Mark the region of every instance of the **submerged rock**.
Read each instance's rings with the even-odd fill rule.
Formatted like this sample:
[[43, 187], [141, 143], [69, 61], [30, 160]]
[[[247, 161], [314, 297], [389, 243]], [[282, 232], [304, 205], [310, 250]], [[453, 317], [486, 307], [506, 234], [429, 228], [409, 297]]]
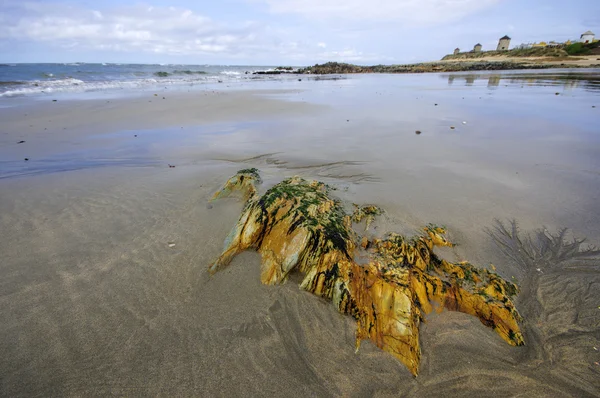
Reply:
[[299, 287], [318, 296], [331, 300], [340, 312], [352, 316], [357, 322], [356, 345], [357, 351], [362, 340], [368, 339], [400, 360], [413, 375], [417, 375], [420, 361], [419, 326], [425, 315], [444, 308], [477, 316], [483, 324], [494, 329], [509, 344], [516, 346], [525, 344], [518, 325], [521, 318], [510, 298], [518, 292], [517, 286], [503, 279], [492, 271], [477, 268], [467, 262], [451, 263], [437, 257], [432, 250], [436, 246], [454, 246], [445, 239], [445, 229], [434, 225], [425, 226], [423, 235], [408, 239], [393, 232], [381, 240], [358, 236], [351, 224], [366, 219], [367, 225], [382, 211], [375, 206], [357, 207], [352, 215], [346, 213], [341, 202], [330, 196], [330, 188], [322, 182], [305, 180], [299, 177], [289, 178], [271, 188], [262, 196], [258, 195], [256, 185], [261, 182], [257, 169], [246, 169], [231, 177], [213, 199], [225, 197], [238, 190], [247, 201], [239, 220], [226, 239], [224, 252], [208, 269], [212, 273], [229, 264], [234, 256], [247, 249], [257, 250], [262, 256], [261, 282], [268, 285], [283, 283], [293, 270], [305, 275]]

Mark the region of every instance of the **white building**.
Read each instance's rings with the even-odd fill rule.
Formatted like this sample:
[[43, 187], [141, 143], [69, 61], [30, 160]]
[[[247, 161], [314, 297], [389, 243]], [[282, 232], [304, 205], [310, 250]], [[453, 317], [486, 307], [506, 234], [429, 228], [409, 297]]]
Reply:
[[589, 31], [588, 31], [580, 35], [580, 42], [585, 43], [592, 43], [594, 40], [595, 36], [593, 32]]
[[508, 36], [506, 35], [499, 39], [499, 42], [496, 51], [505, 51], [509, 49], [511, 38]]

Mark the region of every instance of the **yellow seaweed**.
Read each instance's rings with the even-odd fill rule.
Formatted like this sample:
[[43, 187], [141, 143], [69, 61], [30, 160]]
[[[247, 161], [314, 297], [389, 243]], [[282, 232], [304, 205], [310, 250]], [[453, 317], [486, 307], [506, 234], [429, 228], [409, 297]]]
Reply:
[[[516, 346], [525, 344], [517, 322], [522, 320], [510, 298], [518, 292], [517, 286], [503, 279], [493, 272], [475, 267], [468, 263], [451, 263], [437, 257], [432, 250], [436, 246], [453, 246], [445, 237], [445, 228], [430, 225], [424, 228], [424, 235], [407, 240], [399, 234], [391, 233], [383, 239], [370, 240], [355, 233], [351, 224], [366, 218], [368, 227], [374, 216], [382, 212], [375, 206], [357, 207], [353, 215], [346, 214], [340, 201], [331, 197], [329, 188], [325, 184], [296, 177], [286, 179], [259, 196], [255, 185], [261, 182], [256, 169], [241, 171], [229, 180], [215, 198], [227, 196], [237, 189], [242, 191], [247, 202], [239, 220], [227, 238], [223, 253], [208, 269], [215, 273], [219, 268], [227, 265], [236, 254], [248, 249], [256, 250], [262, 255], [261, 282], [268, 285], [282, 283], [294, 269], [305, 275], [299, 287], [318, 296], [331, 300], [340, 312], [354, 317], [357, 322], [356, 345], [357, 351], [362, 340], [367, 339], [396, 357], [416, 376], [420, 360], [419, 325], [425, 315], [437, 308], [463, 312], [478, 317], [484, 325], [491, 327], [508, 343]], [[355, 259], [359, 253], [369, 261], [359, 263]]]

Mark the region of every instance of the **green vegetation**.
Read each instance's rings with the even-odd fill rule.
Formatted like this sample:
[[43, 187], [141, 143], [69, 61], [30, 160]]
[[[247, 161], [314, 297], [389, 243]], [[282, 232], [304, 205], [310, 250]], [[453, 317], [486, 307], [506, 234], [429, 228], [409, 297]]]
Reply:
[[565, 49], [560, 47], [534, 47], [532, 48], [518, 49], [513, 49], [505, 51], [493, 51], [471, 52], [466, 52], [455, 55], [447, 55], [441, 59], [443, 60], [460, 59], [474, 59], [486, 57], [500, 56], [515, 57], [565, 57], [569, 55]]
[[162, 71], [158, 71], [160, 72], [155, 72], [154, 75], [160, 77], [168, 77], [169, 75], [169, 73]]
[[470, 268], [465, 267], [464, 270], [464, 280], [474, 283], [473, 272]]
[[584, 55], [589, 53], [590, 52], [590, 48], [582, 43], [578, 42], [579, 43], [574, 43], [566, 47], [566, 52], [570, 55]]

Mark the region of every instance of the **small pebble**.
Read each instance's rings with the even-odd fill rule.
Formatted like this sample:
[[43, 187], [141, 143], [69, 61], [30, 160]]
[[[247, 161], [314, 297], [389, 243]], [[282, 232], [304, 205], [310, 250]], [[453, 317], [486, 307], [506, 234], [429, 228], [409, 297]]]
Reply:
[[21, 144], [27, 142], [23, 140], [20, 141], [16, 142], [19, 144]]
[[57, 102], [57, 100], [55, 99], [53, 99], [52, 102]]
[[455, 129], [455, 127], [454, 126], [450, 126], [450, 129]]
[[555, 95], [559, 95], [561, 93], [557, 92], [556, 91]]
[[137, 134], [135, 134], [134, 137], [137, 137]]
[[462, 124], [465, 125], [468, 123], [465, 121], [463, 121]]
[[438, 106], [437, 102], [436, 104], [435, 102], [434, 106]]
[[416, 130], [415, 133], [416, 135], [420, 135], [421, 133], [421, 131], [420, 130]]
[[24, 158], [24, 161], [29, 161], [29, 158]]
[[592, 108], [596, 108], [596, 106], [594, 105], [592, 105]]
[[168, 245], [170, 247], [174, 247], [175, 245], [175, 243], [173, 242], [169, 242]]
[[208, 209], [212, 209], [213, 207], [213, 205], [209, 203], [206, 205], [207, 210]]

